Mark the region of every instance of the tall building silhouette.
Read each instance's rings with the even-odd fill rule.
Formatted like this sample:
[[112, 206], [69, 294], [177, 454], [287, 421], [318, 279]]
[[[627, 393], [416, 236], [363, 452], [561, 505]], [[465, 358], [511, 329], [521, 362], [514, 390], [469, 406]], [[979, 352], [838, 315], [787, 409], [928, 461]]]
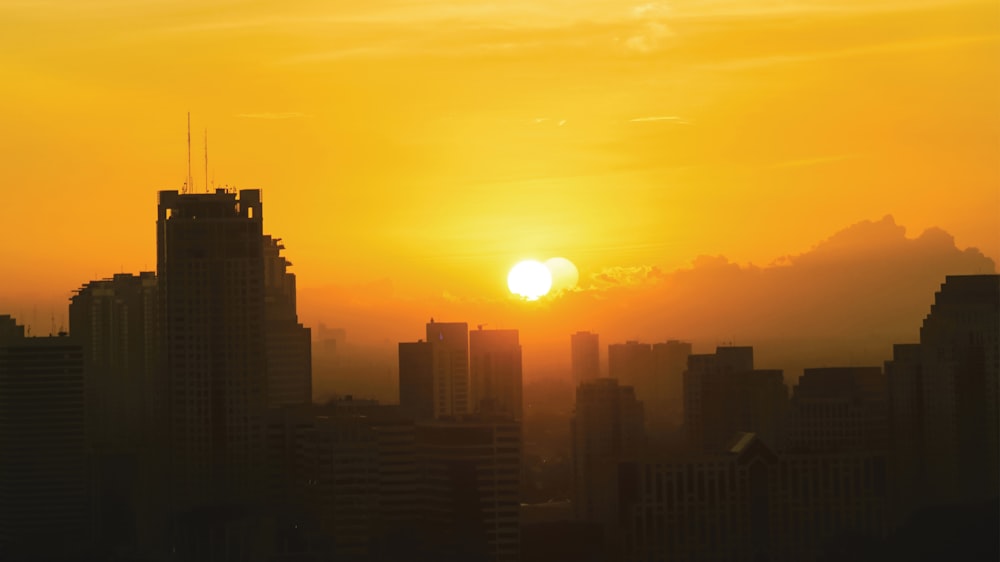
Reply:
[[898, 346], [894, 349], [894, 359], [887, 364], [891, 384], [893, 436], [912, 430], [920, 442], [906, 441], [895, 444], [898, 461], [906, 464], [915, 453], [924, 465], [921, 474], [907, 473], [904, 478], [922, 480], [920, 491], [925, 503], [936, 504], [974, 501], [997, 497], [1000, 450], [998, 404], [1000, 361], [1000, 275], [947, 276], [920, 330], [920, 347]]
[[462, 415], [470, 412], [469, 379], [469, 340], [467, 323], [436, 322], [432, 319], [426, 326], [426, 340], [432, 344], [433, 356], [433, 384], [435, 417]]
[[573, 504], [577, 519], [600, 524], [604, 529], [606, 545], [613, 550], [617, 549], [615, 535], [618, 529], [617, 464], [641, 454], [646, 445], [646, 437], [643, 404], [637, 400], [633, 387], [619, 385], [616, 379], [600, 378], [582, 383], [577, 387], [575, 407], [571, 423]]
[[575, 385], [579, 385], [582, 381], [595, 379], [600, 377], [599, 345], [599, 335], [593, 333], [582, 331], [571, 335], [571, 363], [572, 379]]
[[88, 395], [88, 440], [94, 455], [95, 485], [95, 511], [100, 543], [107, 548], [147, 548], [162, 542], [163, 481], [167, 474], [163, 469], [167, 456], [162, 445], [165, 439], [164, 409], [167, 393], [161, 371], [157, 367], [157, 280], [154, 272], [144, 272], [138, 275], [116, 274], [112, 278], [89, 282], [76, 291], [69, 306], [70, 334], [83, 346]]
[[312, 403], [311, 331], [298, 322], [296, 306], [296, 276], [287, 270], [292, 264], [280, 253], [284, 248], [280, 239], [264, 235], [262, 245], [264, 264], [268, 407]]
[[[649, 398], [648, 420], [651, 431], [660, 432], [676, 430], [683, 425], [683, 374], [687, 366], [687, 358], [691, 355], [692, 349], [691, 343], [674, 340], [652, 344], [653, 395]], [[645, 401], [646, 397], [640, 397]]]
[[522, 416], [522, 351], [519, 343], [517, 330], [484, 330], [480, 328], [469, 333], [471, 398], [473, 412], [501, 414], [507, 415], [519, 420]]
[[496, 562], [517, 562], [520, 558], [520, 506], [519, 502], [522, 440], [520, 423], [503, 416], [470, 415], [420, 422], [416, 425], [416, 451], [423, 475], [423, 504], [425, 508], [431, 556], [414, 556], [413, 559]]
[[[169, 444], [171, 452], [171, 496], [175, 514], [206, 506], [254, 504], [260, 492], [264, 419], [267, 403], [267, 352], [262, 207], [259, 190], [241, 190], [238, 195], [218, 188], [215, 193], [182, 195], [175, 191], [160, 191], [157, 226], [157, 273], [159, 282], [160, 358], [167, 382]], [[194, 552], [202, 539], [197, 536], [185, 539]]]
[[399, 384], [399, 394], [400, 406], [417, 420], [433, 419], [435, 414], [434, 348], [433, 343], [422, 341], [415, 342], [402, 342], [398, 344]]
[[24, 329], [6, 314], [0, 317], [0, 552], [4, 559], [23, 560], [76, 559], [90, 548], [91, 534], [90, 457], [86, 442], [85, 391], [83, 350], [79, 343], [64, 335], [51, 337], [24, 337]]

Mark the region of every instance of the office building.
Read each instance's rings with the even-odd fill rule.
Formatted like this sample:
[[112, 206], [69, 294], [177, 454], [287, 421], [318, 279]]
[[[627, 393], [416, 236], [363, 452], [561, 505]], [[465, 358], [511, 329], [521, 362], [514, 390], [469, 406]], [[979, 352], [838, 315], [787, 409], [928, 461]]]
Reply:
[[752, 433], [737, 434], [729, 449], [677, 458], [652, 455], [621, 464], [618, 484], [623, 526], [622, 559], [629, 561], [696, 560], [714, 562], [768, 560], [789, 562], [815, 560], [836, 540], [851, 536], [884, 537], [887, 530], [887, 465], [883, 454], [865, 451], [806, 455], [775, 452]]
[[168, 476], [163, 467], [169, 456], [162, 445], [166, 437], [165, 415], [166, 384], [157, 365], [157, 280], [154, 272], [143, 272], [138, 275], [116, 274], [112, 278], [89, 282], [76, 291], [69, 306], [70, 333], [83, 347], [87, 386], [88, 440], [94, 456], [95, 515], [99, 543], [109, 549], [148, 549], [162, 543], [163, 480]]
[[888, 364], [894, 436], [919, 427], [911, 435], [914, 439], [896, 444], [902, 462], [917, 453], [924, 465], [922, 473], [905, 477], [922, 479], [922, 486], [912, 492], [931, 505], [972, 502], [997, 497], [1000, 448], [998, 406], [998, 374], [1000, 370], [1000, 275], [947, 276], [921, 328], [919, 347], [896, 347], [893, 361]]
[[718, 347], [715, 354], [696, 354], [688, 356], [688, 366], [683, 376], [684, 390], [684, 425], [688, 446], [695, 451], [712, 452], [727, 450], [736, 432], [753, 432], [773, 449], [782, 449], [788, 405], [788, 393], [781, 370], [754, 370], [752, 347]]
[[522, 419], [522, 351], [519, 343], [517, 330], [483, 330], [480, 325], [479, 329], [469, 332], [470, 376], [472, 404], [473, 413], [498, 414], [508, 415], [517, 420]]
[[516, 562], [520, 560], [520, 505], [519, 501], [522, 441], [520, 424], [507, 417], [471, 415], [418, 423], [416, 427], [417, 457], [421, 467], [423, 500], [426, 510], [428, 556], [415, 556], [414, 559], [459, 560], [494, 562]]
[[[259, 190], [241, 190], [238, 194], [219, 189], [213, 193], [181, 195], [174, 191], [160, 191], [157, 226], [157, 274], [159, 286], [160, 364], [166, 375], [172, 511], [175, 515], [211, 505], [251, 505], [259, 499], [264, 445], [264, 418], [268, 399], [264, 248], [262, 207]], [[193, 550], [212, 548], [200, 546], [206, 538], [193, 531], [184, 541]]]
[[807, 368], [795, 387], [791, 398], [787, 448], [793, 451], [831, 452], [842, 451], [885, 451], [888, 446], [888, 400], [886, 379], [879, 367], [830, 367], [826, 368]]
[[434, 411], [436, 417], [462, 415], [470, 412], [469, 379], [469, 348], [468, 325], [463, 323], [436, 322], [432, 319], [426, 326], [426, 341], [432, 343], [433, 357]]
[[579, 385], [583, 381], [595, 379], [600, 377], [599, 345], [599, 335], [593, 333], [582, 331], [571, 335], [571, 367], [572, 379], [575, 385]]
[[617, 550], [617, 534], [619, 529], [617, 487], [617, 468], [620, 461], [633, 458], [641, 454], [646, 444], [643, 404], [637, 399], [633, 388], [619, 385], [617, 380], [608, 377], [583, 382], [577, 387], [575, 408], [571, 424], [572, 452], [572, 482], [574, 511], [577, 519], [598, 524], [603, 528], [605, 546], [611, 551]]

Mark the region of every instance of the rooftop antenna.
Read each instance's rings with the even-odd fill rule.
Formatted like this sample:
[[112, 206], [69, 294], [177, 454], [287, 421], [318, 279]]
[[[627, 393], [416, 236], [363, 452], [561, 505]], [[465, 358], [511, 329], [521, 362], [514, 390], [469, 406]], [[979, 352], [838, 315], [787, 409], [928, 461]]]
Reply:
[[208, 159], [207, 136], [207, 126], [204, 131], [204, 155], [205, 177], [205, 188], [207, 194], [209, 192], [208, 171]]
[[191, 136], [190, 115], [190, 111], [187, 114], [187, 146], [188, 168], [187, 184], [186, 186], [185, 193], [193, 190], [193, 180], [191, 168]]

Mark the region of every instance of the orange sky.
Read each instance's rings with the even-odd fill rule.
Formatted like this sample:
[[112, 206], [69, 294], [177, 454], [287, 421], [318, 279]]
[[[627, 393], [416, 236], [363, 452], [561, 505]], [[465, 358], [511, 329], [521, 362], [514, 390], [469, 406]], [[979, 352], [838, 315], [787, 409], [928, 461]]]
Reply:
[[724, 255], [734, 262], [763, 264], [807, 249], [848, 225], [889, 214], [915, 234], [936, 225], [993, 258], [1000, 256], [1000, 25], [995, 2], [836, 0], [822, 1], [685, 0], [649, 3], [602, 0], [423, 1], [403, 0], [271, 2], [134, 0], [10, 0], [0, 3], [0, 156], [3, 166], [0, 239], [0, 310], [48, 326], [50, 313], [63, 319], [70, 290], [91, 279], [155, 267], [155, 191], [180, 188], [186, 174], [185, 113], [192, 111], [195, 188], [204, 189], [202, 130], [209, 128], [209, 175], [216, 185], [263, 189], [266, 232], [282, 237], [303, 289], [388, 283], [400, 298], [506, 299], [505, 271], [520, 258], [566, 256], [579, 266], [583, 280], [609, 268], [684, 268], [700, 255]]

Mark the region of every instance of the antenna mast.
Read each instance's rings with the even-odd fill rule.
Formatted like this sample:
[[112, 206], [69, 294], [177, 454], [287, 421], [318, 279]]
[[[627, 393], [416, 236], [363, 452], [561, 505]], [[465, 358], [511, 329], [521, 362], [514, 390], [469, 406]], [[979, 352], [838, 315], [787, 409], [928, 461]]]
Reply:
[[188, 172], [187, 183], [185, 193], [193, 191], [193, 180], [191, 168], [191, 140], [190, 111], [187, 114], [187, 145], [188, 167]]
[[209, 187], [208, 174], [208, 159], [207, 136], [207, 126], [204, 131], [204, 151], [205, 185], [206, 194], [210, 191]]

